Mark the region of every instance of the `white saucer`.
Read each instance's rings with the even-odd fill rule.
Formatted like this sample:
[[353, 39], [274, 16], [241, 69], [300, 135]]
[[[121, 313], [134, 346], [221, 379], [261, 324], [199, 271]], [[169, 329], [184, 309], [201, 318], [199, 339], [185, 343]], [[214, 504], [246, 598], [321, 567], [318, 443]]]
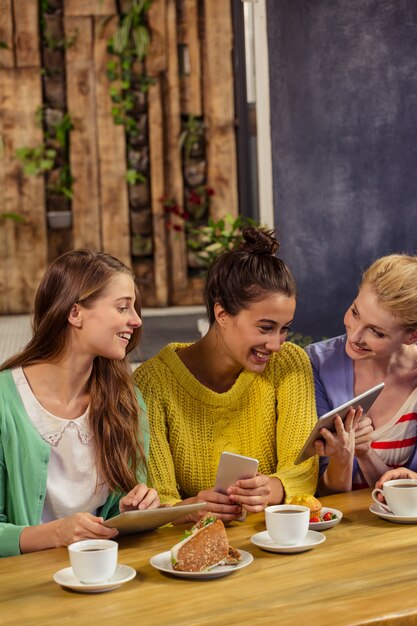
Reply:
[[286, 553], [300, 553], [311, 549], [318, 545], [326, 540], [326, 536], [322, 533], [311, 530], [309, 530], [303, 542], [299, 544], [290, 546], [279, 545], [274, 542], [267, 531], [259, 532], [251, 537], [251, 542], [262, 549], [273, 552]]
[[232, 573], [249, 565], [253, 560], [252, 554], [243, 550], [239, 550], [242, 558], [236, 565], [218, 565], [209, 571], [197, 572], [187, 572], [174, 570], [171, 563], [171, 551], [167, 551], [154, 556], [150, 560], [150, 564], [155, 568], [162, 572], [168, 573], [178, 577], [204, 579], [218, 578]]
[[320, 512], [322, 516], [323, 515], [328, 512], [329, 512], [338, 516], [334, 519], [327, 521], [314, 522], [310, 522], [309, 529], [317, 531], [324, 530], [330, 528], [334, 526], [340, 522], [343, 516], [342, 512], [336, 509], [323, 507]]
[[114, 575], [110, 580], [99, 583], [93, 583], [89, 584], [80, 582], [75, 576], [71, 567], [64, 568], [54, 574], [53, 580], [57, 583], [64, 587], [85, 593], [98, 593], [113, 590], [132, 579], [136, 576], [136, 570], [129, 566], [119, 564]]
[[378, 505], [379, 504], [373, 503], [375, 504], [370, 505], [369, 510], [374, 514], [378, 516], [391, 522], [403, 524], [412, 524], [417, 523], [417, 516], [399, 516], [387, 511]]

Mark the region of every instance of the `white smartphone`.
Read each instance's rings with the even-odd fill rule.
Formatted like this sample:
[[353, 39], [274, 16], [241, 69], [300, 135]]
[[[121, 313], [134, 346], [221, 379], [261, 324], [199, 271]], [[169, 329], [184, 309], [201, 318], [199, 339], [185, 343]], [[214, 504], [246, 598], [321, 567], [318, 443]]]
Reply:
[[359, 395], [353, 398], [347, 402], [332, 410], [320, 417], [310, 434], [307, 440], [294, 463], [298, 464], [304, 461], [308, 458], [316, 454], [314, 445], [314, 441], [322, 438], [319, 431], [323, 427], [333, 432], [335, 431], [334, 423], [334, 419], [337, 414], [344, 420], [351, 407], [357, 409], [361, 406], [365, 415], [384, 387], [384, 383], [381, 383]]
[[218, 466], [214, 490], [224, 494], [227, 494], [227, 488], [233, 484], [238, 480], [242, 479], [251, 478], [256, 475], [258, 468], [258, 459], [228, 452], [223, 452], [220, 458], [219, 464]]

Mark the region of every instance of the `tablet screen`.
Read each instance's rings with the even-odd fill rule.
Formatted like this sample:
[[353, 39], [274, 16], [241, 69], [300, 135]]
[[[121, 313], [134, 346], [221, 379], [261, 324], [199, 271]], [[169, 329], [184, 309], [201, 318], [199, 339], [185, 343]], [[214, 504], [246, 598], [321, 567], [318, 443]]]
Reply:
[[129, 511], [118, 515], [103, 522], [105, 526], [118, 529], [120, 535], [148, 531], [169, 523], [197, 511], [207, 505], [204, 501], [195, 504], [172, 506], [153, 509]]
[[338, 413], [343, 421], [351, 407], [357, 408], [361, 406], [365, 415], [384, 387], [384, 383], [381, 383], [359, 395], [353, 398], [347, 402], [332, 410], [320, 417], [309, 436], [305, 444], [299, 454], [294, 463], [298, 464], [304, 461], [308, 458], [316, 454], [314, 445], [314, 441], [320, 438], [320, 429], [324, 427], [334, 432], [334, 418]]

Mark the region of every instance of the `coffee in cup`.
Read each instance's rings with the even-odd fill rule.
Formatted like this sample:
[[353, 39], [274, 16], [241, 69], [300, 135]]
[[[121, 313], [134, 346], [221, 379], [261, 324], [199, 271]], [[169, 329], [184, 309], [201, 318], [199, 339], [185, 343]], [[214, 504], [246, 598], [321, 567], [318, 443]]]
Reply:
[[111, 579], [115, 572], [117, 567], [118, 545], [115, 541], [98, 539], [85, 540], [70, 544], [68, 547], [70, 561], [73, 572], [75, 576], [80, 582], [88, 584], [101, 583]]
[[[417, 480], [413, 479], [399, 479], [388, 481], [384, 483], [382, 489], [374, 489], [372, 493], [372, 497], [379, 506], [385, 510], [399, 516], [417, 516]], [[378, 500], [377, 495], [378, 493], [382, 494], [386, 502], [386, 504]]]
[[305, 539], [308, 531], [310, 515], [310, 510], [307, 506], [283, 504], [270, 506], [265, 509], [265, 515], [266, 527], [269, 535], [276, 544], [285, 546], [298, 545]]

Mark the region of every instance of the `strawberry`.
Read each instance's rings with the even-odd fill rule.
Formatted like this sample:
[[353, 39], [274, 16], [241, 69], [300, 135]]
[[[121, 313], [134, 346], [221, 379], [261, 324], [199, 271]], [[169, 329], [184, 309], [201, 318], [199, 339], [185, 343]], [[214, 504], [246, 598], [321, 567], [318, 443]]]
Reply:
[[323, 521], [329, 521], [337, 518], [335, 514], [330, 512], [326, 512], [323, 516]]
[[317, 516], [313, 516], [311, 517], [310, 518], [310, 523], [316, 523], [321, 521], [319, 517]]

